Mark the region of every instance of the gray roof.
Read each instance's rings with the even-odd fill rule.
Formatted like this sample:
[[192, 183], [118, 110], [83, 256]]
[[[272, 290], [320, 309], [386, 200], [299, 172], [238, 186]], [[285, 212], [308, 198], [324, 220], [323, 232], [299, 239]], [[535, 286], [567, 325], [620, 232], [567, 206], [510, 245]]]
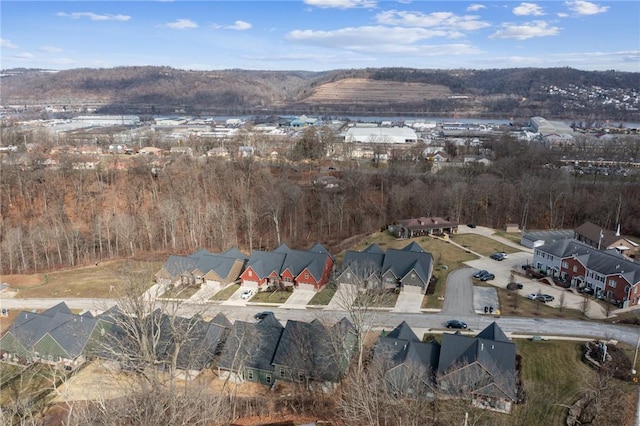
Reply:
[[[439, 343], [435, 341], [422, 343], [404, 320], [400, 325], [390, 332], [388, 335], [379, 337], [374, 350], [374, 360], [382, 364], [383, 368], [389, 370], [403, 364], [407, 364], [411, 372], [420, 374], [425, 382], [429, 383], [433, 383], [433, 374], [437, 367], [441, 348]], [[396, 374], [404, 374], [399, 372]]]
[[430, 278], [428, 274], [431, 269], [431, 264], [433, 261], [432, 255], [424, 251], [417, 243], [412, 243], [401, 250], [393, 249], [388, 249], [385, 255], [382, 269], [384, 273], [391, 271], [396, 278], [403, 278], [413, 269], [423, 281], [427, 284]]
[[515, 382], [516, 370], [515, 362], [516, 354], [515, 344], [508, 340], [498, 325], [494, 322], [475, 337], [463, 335], [458, 332], [454, 334], [443, 334], [438, 369], [438, 374], [446, 374], [452, 369], [456, 370], [475, 362], [481, 364], [494, 378], [499, 379], [497, 385], [509, 396], [515, 400], [516, 396], [516, 386]]
[[247, 264], [247, 268], [251, 267], [258, 277], [258, 278], [262, 279], [268, 276], [272, 273], [279, 275], [287, 253], [277, 252], [269, 252], [256, 250], [252, 252]]
[[326, 327], [317, 319], [309, 323], [292, 320], [288, 320], [274, 356], [273, 364], [282, 366], [304, 372], [306, 377], [318, 381], [325, 381], [338, 382], [341, 378], [347, 363], [342, 361], [350, 358], [353, 347], [345, 347], [346, 335], [353, 327], [349, 327], [344, 321], [349, 321], [344, 319], [332, 327]]
[[373, 274], [379, 275], [381, 272], [384, 259], [384, 252], [375, 250], [367, 251], [366, 250], [361, 252], [357, 251], [347, 251], [344, 256], [342, 264], [342, 269], [343, 271], [350, 268], [353, 273], [360, 278], [366, 278]]
[[51, 336], [69, 356], [72, 359], [81, 355], [100, 319], [91, 316], [73, 314], [65, 303], [62, 302], [41, 313], [37, 313], [22, 311], [8, 330], [19, 343], [27, 350], [32, 350], [41, 339], [47, 335]]
[[547, 243], [570, 238], [574, 237], [574, 230], [551, 230], [549, 231], [536, 231], [526, 232], [522, 237], [523, 240], [528, 240], [533, 242], [538, 241], [543, 241]]
[[197, 269], [202, 273], [206, 274], [211, 271], [215, 271], [217, 275], [223, 278], [227, 277], [235, 262], [239, 260], [245, 263], [248, 258], [236, 249], [233, 248], [221, 254], [214, 254], [204, 249], [202, 249], [188, 256], [181, 256], [173, 255], [168, 258], [164, 265], [164, 269], [173, 277], [177, 277], [185, 273], [191, 273]]
[[541, 246], [538, 249], [561, 258], [567, 258], [575, 255], [588, 269], [599, 273], [606, 276], [616, 274], [621, 274], [632, 284], [640, 283], [640, 264], [629, 260], [614, 250], [601, 251], [579, 241], [572, 239], [559, 241]]
[[266, 371], [273, 371], [272, 361], [281, 336], [283, 331], [282, 325], [277, 321], [273, 315], [269, 315], [262, 320], [256, 323], [252, 323], [236, 320], [224, 344], [218, 366], [221, 368], [232, 371], [241, 371], [244, 367], [258, 369]]

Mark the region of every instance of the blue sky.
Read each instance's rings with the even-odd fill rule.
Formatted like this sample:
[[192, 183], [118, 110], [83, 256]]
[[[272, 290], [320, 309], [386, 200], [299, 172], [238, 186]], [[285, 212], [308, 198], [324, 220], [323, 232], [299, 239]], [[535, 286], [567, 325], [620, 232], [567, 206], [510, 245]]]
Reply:
[[447, 68], [571, 67], [586, 70], [605, 70], [640, 71], [640, 0], [610, 1], [415, 1], [340, 0], [268, 1], [29, 1], [3, 0], [0, 4], [0, 69], [22, 67], [58, 69], [144, 65], [164, 65], [182, 69], [205, 70], [225, 69], [302, 70], [316, 71], [347, 68], [384, 67]]

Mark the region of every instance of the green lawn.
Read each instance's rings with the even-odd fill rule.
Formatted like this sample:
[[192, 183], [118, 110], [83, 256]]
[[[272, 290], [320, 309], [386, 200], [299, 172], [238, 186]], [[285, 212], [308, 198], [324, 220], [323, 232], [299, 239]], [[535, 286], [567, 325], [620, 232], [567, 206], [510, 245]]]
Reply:
[[515, 243], [520, 244], [520, 242], [522, 238], [522, 234], [520, 233], [508, 233], [504, 231], [499, 230], [494, 233], [494, 235], [508, 239]]
[[250, 302], [265, 303], [284, 303], [291, 296], [292, 292], [284, 291], [276, 291], [272, 292], [266, 291], [261, 291], [254, 295], [250, 300]]
[[172, 286], [160, 297], [167, 298], [188, 299], [196, 293], [201, 288], [198, 284], [193, 286], [185, 287], [179, 286], [181, 287], [174, 287]]
[[311, 305], [316, 305], [325, 306], [329, 304], [335, 293], [337, 288], [335, 283], [330, 283], [321, 290], [314, 295], [308, 304]]
[[453, 241], [477, 253], [487, 256], [497, 252], [513, 253], [518, 251], [518, 250], [487, 237], [475, 234], [458, 234], [451, 237]]
[[240, 284], [232, 284], [222, 289], [213, 296], [210, 300], [218, 301], [222, 301], [227, 300], [240, 288]]

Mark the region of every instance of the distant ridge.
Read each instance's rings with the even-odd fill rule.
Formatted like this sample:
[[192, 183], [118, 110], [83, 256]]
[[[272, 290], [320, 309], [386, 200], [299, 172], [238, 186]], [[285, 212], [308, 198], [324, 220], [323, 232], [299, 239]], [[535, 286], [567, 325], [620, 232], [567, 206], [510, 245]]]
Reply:
[[[401, 68], [390, 68], [328, 71], [324, 72], [227, 70], [215, 71], [193, 71], [147, 66], [100, 69], [78, 69], [59, 71], [36, 69], [10, 69], [1, 71], [2, 105], [97, 105], [101, 112], [162, 113], [173, 111], [178, 107], [188, 113], [260, 113], [363, 114], [411, 113], [436, 115], [442, 113], [466, 116], [528, 117], [538, 115], [550, 118], [570, 118], [588, 115], [597, 118], [625, 121], [640, 121], [637, 83], [640, 79], [640, 73], [609, 71], [582, 71], [569, 68], [531, 68], [480, 70], [432, 70]], [[616, 105], [617, 101], [600, 103], [586, 96], [580, 100], [579, 93], [598, 91], [602, 97], [636, 99], [636, 108]]]

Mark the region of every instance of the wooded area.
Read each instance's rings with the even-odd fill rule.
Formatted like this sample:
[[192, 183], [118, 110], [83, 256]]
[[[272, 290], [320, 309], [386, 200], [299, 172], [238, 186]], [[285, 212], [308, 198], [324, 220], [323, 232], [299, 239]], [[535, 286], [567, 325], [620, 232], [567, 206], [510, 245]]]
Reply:
[[[219, 252], [235, 246], [247, 253], [254, 249], [273, 249], [281, 242], [300, 249], [319, 241], [333, 250], [344, 238], [375, 231], [399, 219], [422, 216], [448, 217], [461, 223], [473, 223], [499, 228], [508, 223], [518, 223], [523, 230], [573, 228], [588, 220], [614, 230], [619, 213], [622, 234], [640, 236], [637, 214], [640, 209], [640, 189], [637, 172], [629, 175], [574, 175], [554, 165], [554, 159], [563, 154], [542, 147], [518, 142], [505, 135], [484, 145], [493, 152], [494, 162], [490, 168], [477, 163], [445, 168], [434, 174], [428, 172], [432, 164], [399, 153], [387, 163], [359, 162], [331, 162], [339, 182], [339, 188], [328, 189], [312, 185], [328, 160], [305, 160], [295, 163], [285, 160], [268, 164], [249, 157], [235, 161], [211, 158], [173, 157], [167, 165], [157, 171], [141, 156], [114, 156], [94, 170], [78, 170], [62, 159], [58, 170], [3, 165], [0, 179], [2, 228], [0, 251], [2, 274], [34, 272], [95, 263], [105, 259], [154, 254], [181, 254], [204, 248]], [[293, 149], [295, 156], [314, 157], [315, 150]], [[128, 170], [118, 170], [117, 163], [127, 161]], [[638, 142], [636, 138], [629, 140], [629, 150]], [[40, 157], [30, 154], [35, 165]]]

